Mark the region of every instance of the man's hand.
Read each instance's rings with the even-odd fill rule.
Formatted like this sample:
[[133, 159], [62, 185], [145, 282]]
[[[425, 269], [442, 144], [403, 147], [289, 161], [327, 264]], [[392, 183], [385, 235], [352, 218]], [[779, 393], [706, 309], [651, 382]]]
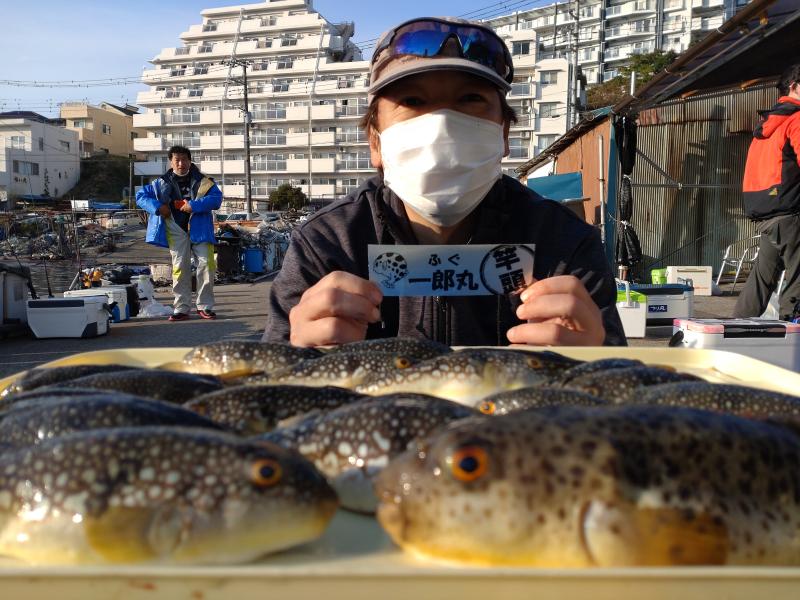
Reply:
[[183, 205], [181, 206], [179, 210], [186, 213], [191, 213], [193, 212], [190, 204], [189, 201], [185, 201]]
[[528, 322], [511, 328], [507, 333], [510, 343], [534, 345], [591, 346], [602, 345], [605, 339], [605, 330], [603, 325], [601, 312], [580, 280], [573, 276], [556, 276], [532, 283], [521, 294], [522, 303], [516, 312], [518, 318]]
[[158, 213], [162, 218], [167, 218], [171, 217], [171, 212], [168, 204], [162, 204], [159, 206]]
[[290, 332], [290, 343], [296, 346], [309, 347], [345, 343], [365, 339], [368, 324], [380, 320], [379, 306], [383, 296], [377, 285], [372, 282], [343, 271], [337, 271], [328, 274], [313, 286], [306, 290], [297, 305], [292, 308], [289, 314]]

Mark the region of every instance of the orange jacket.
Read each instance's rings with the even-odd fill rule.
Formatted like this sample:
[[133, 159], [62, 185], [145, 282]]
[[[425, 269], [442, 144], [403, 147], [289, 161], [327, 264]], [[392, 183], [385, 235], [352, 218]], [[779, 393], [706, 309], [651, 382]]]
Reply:
[[759, 220], [783, 214], [800, 213], [800, 129], [800, 100], [786, 96], [780, 98], [773, 108], [762, 113], [762, 121], [756, 129], [748, 153], [743, 183], [745, 214], [752, 219]]

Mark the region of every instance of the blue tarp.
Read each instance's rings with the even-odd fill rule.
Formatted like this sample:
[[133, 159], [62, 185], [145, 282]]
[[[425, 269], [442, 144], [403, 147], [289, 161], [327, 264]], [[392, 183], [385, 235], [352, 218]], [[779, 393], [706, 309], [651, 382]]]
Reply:
[[89, 208], [95, 210], [122, 210], [128, 207], [125, 203], [109, 201], [105, 201], [94, 199], [89, 199]]
[[541, 195], [552, 200], [560, 201], [578, 199], [583, 198], [582, 181], [582, 177], [580, 172], [559, 174], [535, 178], [529, 178], [527, 182], [528, 187], [532, 189]]

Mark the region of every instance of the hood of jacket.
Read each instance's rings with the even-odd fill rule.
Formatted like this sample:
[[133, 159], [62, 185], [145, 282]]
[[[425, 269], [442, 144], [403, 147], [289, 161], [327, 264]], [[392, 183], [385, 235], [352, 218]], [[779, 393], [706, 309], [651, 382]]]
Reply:
[[766, 139], [772, 136], [775, 132], [785, 121], [800, 110], [800, 100], [788, 96], [784, 96], [779, 99], [777, 104], [767, 111], [760, 111], [761, 121], [754, 131], [754, 138], [759, 139]]

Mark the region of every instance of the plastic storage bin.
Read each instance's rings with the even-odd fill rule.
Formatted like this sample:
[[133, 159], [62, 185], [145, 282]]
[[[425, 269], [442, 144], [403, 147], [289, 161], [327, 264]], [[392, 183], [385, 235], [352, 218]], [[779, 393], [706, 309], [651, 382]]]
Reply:
[[108, 296], [92, 296], [27, 300], [27, 312], [28, 324], [37, 338], [84, 338], [102, 335], [108, 332], [109, 313], [107, 309], [108, 305]]
[[77, 290], [64, 291], [64, 298], [102, 296], [107, 296], [107, 302], [110, 308], [113, 322], [117, 323], [130, 319], [130, 314], [127, 291], [124, 286], [101, 286], [101, 287]]
[[680, 283], [689, 285], [693, 288], [696, 295], [708, 296], [712, 295], [712, 266], [668, 266], [666, 270], [667, 284], [676, 284]]
[[647, 326], [671, 326], [675, 318], [689, 318], [693, 316], [693, 287], [680, 284], [651, 285], [643, 284], [636, 284], [631, 286], [631, 290], [644, 294], [647, 298]]
[[[777, 320], [757, 319], [675, 319], [673, 326], [673, 338], [672, 345], [679, 347], [712, 349], [728, 351], [759, 359], [800, 373], [800, 324]], [[800, 393], [800, 388], [793, 392]]]

